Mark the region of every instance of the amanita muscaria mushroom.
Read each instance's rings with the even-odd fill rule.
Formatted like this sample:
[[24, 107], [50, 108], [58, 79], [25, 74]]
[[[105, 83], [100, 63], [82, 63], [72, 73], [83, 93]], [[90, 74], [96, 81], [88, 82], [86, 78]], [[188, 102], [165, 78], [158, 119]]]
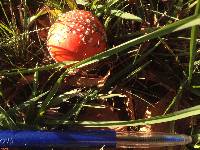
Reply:
[[79, 61], [92, 56], [105, 50], [106, 48], [106, 34], [103, 26], [100, 22], [97, 17], [92, 14], [91, 12], [82, 10], [75, 10], [67, 12], [61, 15], [51, 27], [48, 32], [47, 45], [49, 51], [52, 57], [56, 62], [69, 61]]

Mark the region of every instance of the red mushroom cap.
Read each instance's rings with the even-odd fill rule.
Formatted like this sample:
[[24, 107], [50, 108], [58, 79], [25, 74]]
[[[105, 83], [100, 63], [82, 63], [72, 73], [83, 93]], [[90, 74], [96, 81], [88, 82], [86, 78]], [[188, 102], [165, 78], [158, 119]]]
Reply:
[[90, 12], [82, 10], [73, 10], [61, 15], [51, 27], [48, 32], [47, 45], [49, 51], [52, 57], [56, 62], [69, 61], [79, 61], [92, 56], [105, 50], [106, 48], [106, 34], [102, 24], [100, 22], [96, 16], [95, 16]]

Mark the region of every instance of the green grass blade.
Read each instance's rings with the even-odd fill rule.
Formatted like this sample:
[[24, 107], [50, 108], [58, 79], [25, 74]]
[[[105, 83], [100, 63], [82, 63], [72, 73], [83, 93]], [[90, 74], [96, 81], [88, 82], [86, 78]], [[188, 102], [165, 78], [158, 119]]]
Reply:
[[92, 100], [97, 97], [98, 91], [96, 90], [88, 90], [87, 92], [82, 95], [82, 99], [78, 99], [74, 106], [63, 116], [59, 119], [62, 123], [65, 120], [72, 120], [70, 119], [76, 120], [76, 119], [78, 116], [82, 108], [86, 106], [85, 105], [87, 102]]
[[151, 60], [142, 65], [137, 68], [128, 75], [127, 78], [129, 78], [136, 75], [136, 74], [140, 72], [153, 61]]
[[25, 32], [27, 30], [29, 18], [28, 20], [28, 9], [27, 0], [23, 0], [22, 2], [23, 4], [23, 8], [24, 6], [23, 11], [23, 25]]
[[[194, 68], [194, 64], [197, 51], [196, 44], [197, 46], [197, 42], [196, 39], [197, 41], [198, 30], [198, 26], [196, 25], [192, 27], [191, 32], [190, 48], [190, 55], [189, 66], [189, 70], [188, 81], [190, 85], [191, 82]], [[198, 0], [196, 5], [195, 14], [196, 15], [200, 14], [200, 0]]]
[[30, 99], [31, 100], [26, 101], [19, 105], [16, 105], [8, 110], [9, 115], [10, 114], [14, 114], [21, 110], [26, 109], [24, 108], [28, 107], [39, 100], [40, 98], [46, 95], [49, 91], [45, 92], [35, 97]]
[[[9, 26], [12, 30], [12, 31], [9, 29], [11, 32], [9, 33], [13, 33], [11, 34], [15, 35], [14, 31], [12, 27], [12, 23], [10, 22], [6, 13], [6, 10], [5, 10], [3, 5], [1, 1], [0, 0], [0, 5], [3, 12], [4, 16], [5, 17], [7, 22]], [[2, 15], [2, 14], [1, 13], [1, 15]]]
[[75, 0], [65, 0], [71, 10], [73, 10], [77, 9], [77, 6]]
[[[2, 23], [0, 23], [0, 29], [4, 31], [4, 33], [6, 33], [5, 30], [6, 31], [11, 34], [13, 35], [14, 34], [12, 30], [10, 29], [8, 28], [10, 27], [8, 27]], [[8, 35], [7, 34], [7, 36], [8, 36]]]
[[[37, 93], [39, 82], [39, 73], [37, 70], [34, 74], [33, 84], [32, 95], [34, 98], [37, 94]], [[36, 69], [38, 66], [39, 65], [36, 65]]]
[[71, 110], [64, 116], [63, 120], [73, 119], [71, 118], [74, 117], [73, 120], [77, 120], [76, 119], [81, 110], [88, 101], [93, 99], [95, 96], [96, 98], [96, 96], [98, 92], [97, 90], [89, 90], [83, 97], [83, 99], [77, 102]]
[[128, 73], [129, 73], [126, 78], [128, 78], [135, 75], [136, 74], [143, 70], [146, 66], [150, 64], [151, 61], [146, 62], [144, 65], [142, 65], [137, 68], [136, 67], [133, 62], [132, 64], [131, 64], [122, 69], [118, 72], [106, 82], [106, 87], [111, 87], [112, 84], [118, 81], [123, 78], [123, 76], [127, 74]]
[[31, 73], [35, 72], [40, 71], [48, 70], [56, 68], [61, 68], [68, 65], [71, 65], [77, 62], [75, 61], [65, 61], [67, 62], [56, 63], [43, 66], [34, 68], [22, 68], [18, 69], [4, 70], [0, 71], [0, 75], [9, 76], [23, 74]]
[[176, 95], [171, 102], [167, 108], [164, 113], [165, 115], [172, 107], [172, 105], [173, 107], [175, 103], [179, 100], [180, 100], [188, 84], [187, 85], [188, 81], [187, 80], [183, 82], [180, 86]]
[[76, 0], [76, 3], [79, 5], [87, 6], [85, 5], [89, 4], [89, 1], [85, 0]]
[[[128, 121], [96, 121], [98, 122], [92, 121], [79, 121], [75, 122], [78, 126], [79, 125], [87, 127], [113, 127], [118, 126], [116, 127], [133, 126], [139, 126], [155, 124], [161, 123], [178, 120], [186, 118], [193, 116], [198, 115], [200, 114], [200, 105], [198, 105], [193, 107], [192, 107], [178, 111], [165, 115], [157, 116], [145, 119], [132, 120]], [[54, 121], [48, 121], [47, 119], [46, 123], [49, 124], [53, 125], [54, 123], [57, 124], [74, 124], [74, 122], [66, 121], [60, 122], [58, 121], [60, 120]]]
[[31, 16], [28, 20], [28, 27], [38, 18], [41, 16], [46, 14], [47, 12], [48, 14], [48, 8], [46, 7], [44, 8], [43, 8], [38, 12], [34, 15]]
[[6, 111], [0, 106], [0, 126], [4, 128], [15, 129], [16, 129], [16, 124], [15, 123]]
[[119, 17], [123, 19], [127, 19], [134, 20], [140, 22], [142, 22], [142, 19], [139, 17], [130, 13], [125, 12], [120, 10], [116, 10], [112, 9], [111, 12], [112, 15]]
[[194, 147], [196, 149], [200, 149], [200, 134], [198, 133], [196, 134], [194, 134], [193, 137], [193, 143], [195, 144]]
[[106, 7], [111, 7], [112, 6], [118, 2], [120, 2], [120, 0], [107, 0], [106, 5], [108, 6]]
[[48, 107], [50, 105], [51, 101], [58, 90], [58, 89], [60, 86], [63, 80], [66, 76], [68, 74], [64, 73], [63, 73], [56, 82], [47, 96], [47, 97], [42, 104], [40, 110], [39, 108], [38, 117], [44, 116], [43, 115]]
[[51, 104], [49, 104], [49, 107], [54, 107], [59, 105], [59, 104], [67, 101], [74, 96], [78, 96], [80, 94], [81, 90], [75, 89], [68, 91], [55, 97]]

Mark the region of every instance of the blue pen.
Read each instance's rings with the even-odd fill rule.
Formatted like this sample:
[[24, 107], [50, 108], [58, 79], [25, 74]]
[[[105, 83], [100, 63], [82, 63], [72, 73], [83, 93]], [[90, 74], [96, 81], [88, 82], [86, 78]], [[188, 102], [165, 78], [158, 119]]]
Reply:
[[3, 148], [8, 147], [6, 148], [31, 147], [37, 147], [44, 148], [53, 147], [60, 148], [58, 147], [67, 148], [82, 148], [86, 147], [88, 148], [92, 147], [99, 148], [104, 146], [114, 148], [144, 148], [155, 147], [168, 146], [185, 145], [192, 142], [191, 136], [184, 135], [180, 134], [175, 134], [153, 133], [148, 133], [150, 134], [142, 133], [117, 132], [110, 130], [100, 130], [66, 131], [61, 132], [51, 131], [45, 131], [23, 130], [6, 130], [4, 131], [0, 131], [0, 147]]

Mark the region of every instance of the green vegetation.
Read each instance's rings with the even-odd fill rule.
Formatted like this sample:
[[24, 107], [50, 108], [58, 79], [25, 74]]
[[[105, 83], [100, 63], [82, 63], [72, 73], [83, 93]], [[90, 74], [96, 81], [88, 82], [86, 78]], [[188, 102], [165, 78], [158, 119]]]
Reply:
[[[200, 101], [200, 72], [199, 68], [200, 62], [199, 52], [200, 48], [200, 34], [199, 30], [200, 18], [200, 0], [176, 0], [172, 1], [148, 0], [138, 0], [134, 1], [130, 0], [123, 1], [123, 0], [62, 0], [37, 0], [33, 1], [27, 0], [1, 0], [0, 5], [0, 100], [0, 129], [38, 129], [42, 130], [55, 129], [64, 129], [74, 125], [86, 127], [129, 127], [129, 130], [138, 131], [140, 126], [167, 122], [171, 123], [170, 129], [174, 132], [179, 132], [176, 126], [176, 122], [181, 119], [189, 119], [188, 123], [184, 124], [188, 129], [183, 132], [188, 134], [197, 135], [197, 142], [199, 138], [198, 125], [199, 127]], [[79, 62], [69, 62], [55, 63], [49, 55], [46, 45], [46, 37], [49, 27], [55, 20], [59, 14], [75, 9], [82, 9], [90, 11], [98, 17], [104, 25], [107, 33], [108, 49], [104, 52]], [[98, 112], [108, 108], [110, 111], [110, 115], [117, 114], [118, 118], [115, 121], [107, 119], [109, 114], [98, 113], [104, 116], [103, 120], [97, 120], [95, 114], [91, 117], [83, 115], [90, 110]], [[145, 110], [140, 110], [136, 102], [146, 107], [152, 107], [152, 111], [159, 109], [163, 113], [158, 113], [150, 118], [144, 118]], [[171, 92], [173, 93], [171, 99], [163, 99]], [[156, 107], [158, 102], [164, 105], [163, 107]], [[198, 148], [198, 143], [190, 146]], [[71, 65], [67, 69], [65, 65]], [[127, 99], [132, 102], [128, 104]]]

